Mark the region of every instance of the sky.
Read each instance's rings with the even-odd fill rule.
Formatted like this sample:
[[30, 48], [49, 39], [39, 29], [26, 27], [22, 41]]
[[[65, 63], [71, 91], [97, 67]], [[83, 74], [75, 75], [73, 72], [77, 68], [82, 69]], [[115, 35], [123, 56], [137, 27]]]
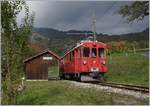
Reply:
[[122, 34], [134, 32], [138, 32], [142, 31], [148, 27], [149, 25], [149, 16], [145, 17], [143, 21], [135, 22], [131, 24], [126, 23], [126, 20], [121, 17], [120, 15], [114, 13], [120, 9], [120, 6], [122, 6], [126, 4], [130, 4], [133, 2], [131, 1], [61, 1], [39, 0], [37, 1], [27, 1], [28, 6], [29, 4], [30, 10], [31, 12], [35, 11], [35, 18], [34, 27], [48, 28], [52, 28], [64, 31], [71, 30], [92, 30], [92, 19], [93, 13], [95, 13], [96, 23], [96, 32], [98, 33], [111, 34]]

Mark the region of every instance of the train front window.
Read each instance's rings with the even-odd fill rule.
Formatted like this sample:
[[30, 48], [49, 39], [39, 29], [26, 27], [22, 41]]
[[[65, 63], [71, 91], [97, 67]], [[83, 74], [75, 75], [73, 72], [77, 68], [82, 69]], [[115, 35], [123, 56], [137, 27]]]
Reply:
[[96, 57], [97, 55], [97, 49], [96, 48], [92, 48], [92, 57]]
[[83, 57], [89, 57], [90, 55], [90, 48], [85, 47], [83, 50]]
[[100, 48], [98, 49], [99, 53], [99, 57], [104, 57], [104, 48]]

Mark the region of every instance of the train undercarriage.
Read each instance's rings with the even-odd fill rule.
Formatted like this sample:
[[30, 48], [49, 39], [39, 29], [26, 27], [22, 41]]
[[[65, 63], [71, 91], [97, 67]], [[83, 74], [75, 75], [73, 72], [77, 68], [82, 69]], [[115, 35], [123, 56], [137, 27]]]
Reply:
[[104, 73], [95, 72], [81, 73], [66, 73], [60, 72], [60, 79], [74, 80], [84, 82], [89, 82], [93, 81], [100, 82], [105, 82], [106, 81], [104, 77]]

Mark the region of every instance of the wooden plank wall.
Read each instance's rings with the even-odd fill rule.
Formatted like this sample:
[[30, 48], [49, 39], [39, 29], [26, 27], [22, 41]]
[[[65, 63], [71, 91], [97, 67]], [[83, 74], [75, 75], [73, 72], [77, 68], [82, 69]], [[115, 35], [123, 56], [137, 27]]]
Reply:
[[25, 65], [26, 65], [26, 78], [30, 80], [31, 79], [37, 80], [40, 79], [45, 79], [43, 80], [48, 79], [48, 67], [50, 66], [51, 62], [51, 60], [43, 60], [44, 55], [45, 57], [49, 56], [53, 57], [54, 60], [54, 57], [48, 53], [46, 53], [33, 59], [28, 61]]

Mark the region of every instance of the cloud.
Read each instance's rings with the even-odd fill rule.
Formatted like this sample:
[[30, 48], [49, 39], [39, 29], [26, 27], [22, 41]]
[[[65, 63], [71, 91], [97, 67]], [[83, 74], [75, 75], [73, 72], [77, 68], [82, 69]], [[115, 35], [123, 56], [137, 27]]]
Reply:
[[130, 4], [133, 2], [131, 1], [27, 1], [27, 3], [30, 7], [30, 10], [35, 12], [35, 27], [40, 27], [55, 28], [61, 30], [69, 30], [73, 29], [80, 30], [90, 30], [93, 28], [91, 27], [92, 21], [92, 16], [93, 10], [95, 11], [96, 19], [96, 31], [100, 33], [113, 34], [118, 34], [122, 33], [135, 32], [140, 31], [148, 27], [147, 21], [148, 23], [148, 18], [146, 18], [142, 21], [144, 22], [135, 23], [131, 25], [123, 22], [126, 21], [122, 19], [121, 16], [114, 14], [120, 7], [121, 6], [126, 4]]

